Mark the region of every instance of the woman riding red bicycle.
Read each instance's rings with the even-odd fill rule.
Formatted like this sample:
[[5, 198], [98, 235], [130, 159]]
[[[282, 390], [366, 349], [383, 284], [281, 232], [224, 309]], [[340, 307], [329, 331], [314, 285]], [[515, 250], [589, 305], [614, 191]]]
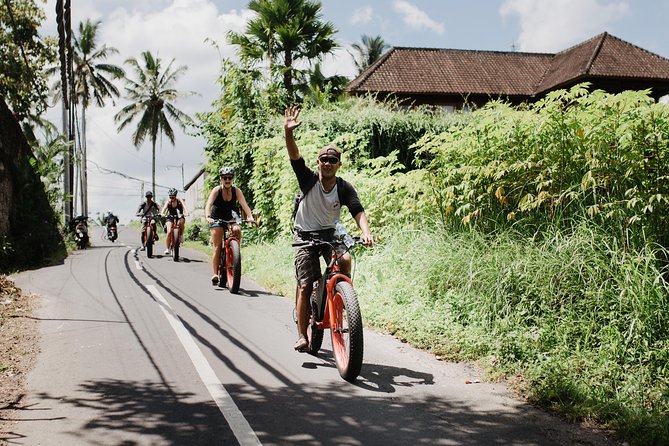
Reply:
[[246, 216], [246, 221], [250, 223], [254, 222], [252, 213], [241, 190], [233, 185], [233, 181], [235, 173], [234, 168], [226, 166], [220, 169], [220, 185], [213, 188], [208, 198], [205, 209], [210, 230], [210, 234], [214, 249], [212, 260], [212, 268], [213, 274], [211, 279], [212, 285], [217, 286], [220, 280], [219, 273], [219, 268], [221, 253], [222, 240], [226, 229], [231, 230], [234, 236], [241, 242], [241, 228], [238, 223], [229, 224], [224, 222], [233, 220], [233, 211], [238, 214], [237, 203], [240, 205]]
[[174, 187], [168, 190], [168, 199], [163, 206], [160, 213], [166, 217], [166, 247], [164, 255], [170, 255], [170, 249], [176, 242], [174, 239], [173, 231], [174, 225], [178, 225], [180, 234], [184, 234], [185, 224], [185, 215], [187, 214], [187, 210], [185, 204], [181, 199], [177, 198], [177, 191]]

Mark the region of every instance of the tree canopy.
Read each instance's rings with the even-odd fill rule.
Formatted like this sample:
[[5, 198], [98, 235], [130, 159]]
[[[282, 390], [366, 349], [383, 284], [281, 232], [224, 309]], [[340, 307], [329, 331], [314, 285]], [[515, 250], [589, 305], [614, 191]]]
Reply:
[[254, 62], [267, 62], [270, 66], [270, 71], [273, 71], [275, 64], [279, 63], [284, 86], [291, 97], [294, 89], [293, 81], [296, 61], [311, 64], [313, 60], [321, 60], [323, 56], [333, 51], [338, 46], [333, 38], [336, 31], [334, 24], [322, 20], [321, 2], [308, 0], [252, 0], [247, 7], [256, 13], [256, 17], [248, 21], [245, 33], [228, 32], [228, 42], [239, 46], [239, 52], [242, 58]]
[[45, 18], [44, 12], [35, 0], [16, 0], [4, 2], [0, 6], [0, 96], [3, 96], [19, 121], [23, 121], [31, 115], [39, 115], [46, 109], [48, 94], [47, 76], [42, 68], [51, 64], [56, 60], [56, 43], [54, 38], [40, 38], [37, 31], [41, 23]]

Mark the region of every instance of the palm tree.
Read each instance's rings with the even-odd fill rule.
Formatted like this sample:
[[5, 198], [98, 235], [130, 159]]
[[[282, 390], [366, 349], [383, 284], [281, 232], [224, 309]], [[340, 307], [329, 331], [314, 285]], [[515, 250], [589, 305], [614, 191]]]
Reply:
[[96, 40], [100, 21], [94, 23], [89, 18], [84, 22], [80, 22], [78, 36], [74, 36], [73, 49], [73, 69], [74, 91], [76, 95], [77, 101], [81, 103], [81, 141], [80, 145], [81, 155], [81, 165], [79, 169], [81, 185], [81, 215], [87, 215], [88, 210], [87, 201], [87, 171], [86, 167], [87, 159], [86, 112], [92, 100], [100, 107], [104, 106], [106, 98], [118, 97], [120, 93], [112, 80], [123, 77], [123, 69], [115, 65], [104, 62], [110, 55], [118, 53], [115, 48], [104, 45], [98, 48]]
[[358, 70], [358, 74], [362, 73], [368, 66], [372, 65], [375, 61], [381, 57], [381, 56], [389, 46], [384, 41], [381, 36], [371, 37], [366, 35], [361, 36], [362, 44], [354, 43], [351, 47], [357, 52], [354, 54], [350, 53]]
[[152, 190], [155, 194], [155, 153], [158, 133], [166, 135], [173, 146], [175, 141], [174, 132], [168, 118], [170, 118], [184, 130], [192, 120], [188, 115], [178, 109], [171, 103], [179, 97], [191, 94], [177, 91], [172, 86], [187, 69], [184, 65], [173, 70], [174, 58], [168, 65], [163, 72], [160, 58], [155, 58], [150, 52], [146, 51], [141, 54], [142, 66], [134, 57], [125, 61], [135, 73], [136, 80], [126, 77], [126, 97], [131, 103], [120, 110], [114, 117], [120, 131], [139, 116], [137, 127], [132, 136], [132, 142], [138, 148], [148, 136], [151, 140], [152, 146]]
[[346, 76], [336, 75], [328, 77], [322, 72], [322, 68], [320, 63], [316, 63], [312, 69], [307, 71], [304, 81], [298, 82], [295, 86], [302, 96], [305, 102], [310, 102], [314, 104], [321, 104], [329, 101], [336, 100], [343, 95], [346, 87], [350, 80]]
[[247, 23], [245, 35], [230, 31], [228, 35], [229, 42], [240, 47], [240, 55], [247, 60], [261, 62], [265, 59], [270, 65], [270, 73], [274, 64], [280, 62], [283, 74], [283, 84], [291, 98], [293, 94], [293, 63], [304, 59], [309, 62], [314, 59], [320, 60], [325, 55], [332, 52], [337, 46], [332, 37], [336, 32], [333, 24], [322, 21], [321, 2], [308, 0], [250, 0], [248, 8], [258, 14]]

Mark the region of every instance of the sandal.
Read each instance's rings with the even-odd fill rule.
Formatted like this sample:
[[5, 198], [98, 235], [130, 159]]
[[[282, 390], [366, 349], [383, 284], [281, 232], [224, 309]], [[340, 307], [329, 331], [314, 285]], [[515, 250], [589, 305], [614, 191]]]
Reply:
[[309, 345], [308, 341], [305, 336], [301, 336], [298, 340], [294, 345], [294, 350], [301, 352], [307, 351]]
[[213, 275], [211, 279], [212, 285], [214, 286], [218, 285], [219, 281], [219, 279], [218, 275]]

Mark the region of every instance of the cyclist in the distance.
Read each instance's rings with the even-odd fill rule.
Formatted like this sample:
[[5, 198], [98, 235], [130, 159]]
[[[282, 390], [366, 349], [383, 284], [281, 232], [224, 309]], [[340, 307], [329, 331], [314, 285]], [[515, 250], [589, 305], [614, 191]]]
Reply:
[[[220, 220], [228, 221], [233, 220], [233, 210], [238, 216], [239, 214], [237, 203], [241, 206], [246, 217], [246, 221], [250, 223], [254, 221], [252, 213], [241, 190], [233, 185], [233, 181], [235, 173], [234, 168], [226, 166], [220, 169], [219, 175], [220, 185], [214, 187], [211, 192], [206, 203], [205, 212], [209, 225], [211, 238], [214, 249], [212, 257], [212, 268], [213, 274], [211, 279], [212, 285], [217, 286], [219, 281], [218, 269], [221, 253], [221, 244], [227, 224], [219, 221]], [[241, 228], [237, 223], [233, 223], [229, 228], [241, 244]]]
[[[341, 205], [346, 206], [362, 232], [362, 239], [365, 244], [371, 246], [374, 242], [374, 238], [370, 230], [366, 214], [355, 189], [351, 184], [335, 175], [341, 166], [341, 151], [333, 145], [322, 148], [319, 152], [317, 160], [318, 171], [314, 171], [308, 167], [298, 148], [292, 132], [302, 123], [297, 120], [301, 109], [297, 107], [290, 107], [285, 111], [284, 124], [285, 142], [292, 168], [296, 175], [302, 195], [295, 216], [295, 242], [305, 241], [315, 238], [329, 241], [333, 239], [336, 222], [340, 220]], [[293, 348], [298, 351], [306, 351], [308, 347], [307, 333], [310, 311], [309, 299], [312, 292], [313, 283], [322, 276], [319, 255], [325, 256], [326, 262], [330, 256], [330, 249], [319, 250], [300, 248], [295, 251], [295, 264], [297, 284], [296, 299], [297, 328], [299, 337]], [[342, 272], [350, 273], [350, 261], [341, 263]]]
[[173, 237], [173, 228], [175, 223], [179, 225], [180, 230], [182, 235], [184, 233], [185, 225], [185, 216], [187, 212], [185, 204], [181, 199], [177, 198], [178, 191], [174, 187], [168, 190], [168, 198], [162, 208], [160, 213], [166, 217], [166, 248], [163, 255], [170, 255], [170, 247]]
[[[160, 212], [159, 208], [157, 204], [153, 199], [153, 192], [148, 190], [145, 194], [146, 200], [140, 204], [137, 210], [136, 215], [140, 217], [153, 217], [158, 216]], [[145, 232], [144, 230], [146, 222], [143, 222], [142, 227], [141, 233], [141, 237], [142, 249], [144, 249], [145, 241], [144, 242]], [[159, 240], [155, 224], [152, 227], [155, 241]]]

